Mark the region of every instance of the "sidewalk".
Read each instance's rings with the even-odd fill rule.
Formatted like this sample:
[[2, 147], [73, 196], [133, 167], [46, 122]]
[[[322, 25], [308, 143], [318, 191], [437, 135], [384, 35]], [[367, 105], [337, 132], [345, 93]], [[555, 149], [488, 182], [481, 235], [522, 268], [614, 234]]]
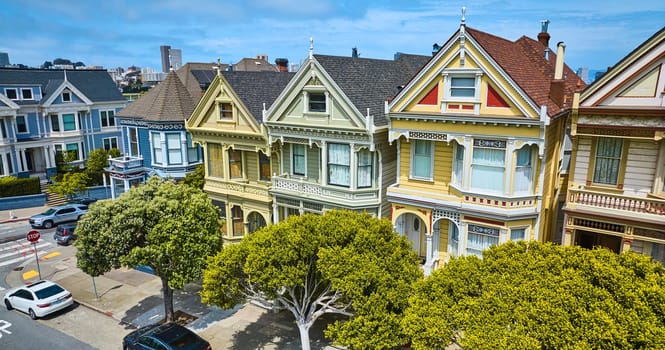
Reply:
[[[134, 269], [120, 269], [111, 271], [94, 279], [97, 295], [93, 286], [93, 279], [76, 267], [75, 246], [57, 247], [39, 258], [39, 268], [42, 278], [55, 281], [71, 292], [76, 302], [111, 317], [120, 324], [133, 327], [138, 327], [157, 322], [164, 317], [160, 278]], [[202, 305], [199, 295], [200, 285], [190, 284], [181, 290], [174, 292], [174, 309], [178, 315], [192, 316], [187, 326], [209, 341], [213, 349], [300, 349], [299, 334], [291, 313], [284, 311], [277, 313], [260, 308], [252, 304], [241, 305], [231, 310], [223, 310], [213, 306]], [[39, 278], [35, 259], [29, 259], [17, 269], [9, 273], [6, 280], [7, 284], [12, 287], [35, 281]], [[9, 211], [0, 211], [0, 229], [12, 222], [25, 221], [30, 216], [43, 211], [44, 207], [15, 210], [17, 218], [9, 220]], [[325, 320], [318, 320], [310, 332], [312, 343], [312, 349], [337, 349], [322, 337]]]

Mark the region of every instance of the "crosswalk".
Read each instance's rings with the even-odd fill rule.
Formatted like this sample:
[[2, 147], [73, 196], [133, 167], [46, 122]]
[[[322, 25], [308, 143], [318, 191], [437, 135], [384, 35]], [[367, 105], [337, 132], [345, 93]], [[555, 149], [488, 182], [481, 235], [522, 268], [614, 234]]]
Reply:
[[37, 255], [40, 257], [48, 253], [50, 249], [54, 247], [54, 244], [41, 239], [34, 245], [24, 241], [18, 241], [8, 242], [0, 244], [0, 267], [20, 263], [29, 259], [35, 259], [35, 248], [37, 251]]

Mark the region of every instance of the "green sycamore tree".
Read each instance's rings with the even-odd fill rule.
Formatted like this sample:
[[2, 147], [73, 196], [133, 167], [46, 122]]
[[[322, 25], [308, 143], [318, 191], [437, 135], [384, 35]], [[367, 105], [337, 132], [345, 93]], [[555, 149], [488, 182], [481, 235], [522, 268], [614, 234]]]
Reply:
[[665, 270], [662, 265], [649, 257], [629, 252], [618, 255], [606, 249], [588, 250], [577, 247], [564, 247], [533, 242], [510, 242], [484, 251], [482, 260], [474, 256], [453, 259], [446, 265], [418, 284], [402, 323], [406, 333], [411, 337], [413, 349], [441, 349], [454, 342], [466, 349], [665, 349]]
[[186, 174], [185, 178], [183, 179], [183, 183], [190, 186], [203, 190], [205, 183], [205, 169], [203, 164], [199, 164], [193, 172]]
[[61, 179], [48, 187], [51, 192], [64, 196], [66, 198], [71, 198], [78, 194], [83, 193], [87, 189], [87, 185], [89, 181], [89, 177], [86, 173], [78, 172], [68, 172], [64, 173]]
[[228, 308], [248, 299], [268, 299], [278, 302], [293, 314], [300, 333], [302, 350], [310, 350], [309, 330], [318, 318], [327, 313], [347, 315], [349, 319], [331, 324], [326, 331], [326, 336], [355, 349], [386, 349], [402, 345], [408, 341], [401, 331], [400, 323], [413, 283], [422, 277], [417, 257], [407, 240], [396, 233], [388, 220], [375, 218], [370, 215], [348, 211], [334, 210], [321, 215], [308, 214], [288, 217], [285, 221], [265, 227], [243, 238], [240, 243], [226, 246], [215, 256], [210, 258], [204, 274], [202, 296], [204, 302]]
[[89, 152], [88, 157], [86, 164], [85, 172], [89, 177], [92, 185], [99, 185], [103, 184], [102, 175], [106, 173], [105, 168], [109, 166], [109, 156], [114, 157], [120, 157], [120, 151], [115, 148], [108, 150], [102, 148], [98, 148], [93, 150]]
[[174, 320], [173, 297], [173, 289], [180, 289], [186, 284], [200, 279], [208, 257], [217, 253], [221, 248], [221, 233], [219, 223], [219, 210], [202, 191], [154, 176], [143, 185], [131, 189], [114, 200], [105, 200], [97, 202], [79, 222], [77, 229], [77, 266], [94, 278], [112, 269], [123, 266], [131, 268], [141, 265], [150, 266], [162, 282], [166, 321]]

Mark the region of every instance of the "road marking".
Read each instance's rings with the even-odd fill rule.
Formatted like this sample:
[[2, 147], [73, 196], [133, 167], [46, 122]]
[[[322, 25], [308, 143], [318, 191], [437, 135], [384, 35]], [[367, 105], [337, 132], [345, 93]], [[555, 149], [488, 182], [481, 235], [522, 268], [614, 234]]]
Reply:
[[47, 260], [51, 258], [55, 257], [61, 254], [59, 251], [55, 251], [53, 252], [41, 257], [42, 260]]
[[42, 243], [36, 245], [28, 244], [16, 244], [16, 243], [0, 245], [0, 267], [22, 262], [34, 257], [35, 253], [35, 247], [37, 250], [37, 255], [47, 254], [49, 249], [54, 245], [52, 243], [39, 241]]
[[39, 276], [39, 274], [37, 271], [33, 270], [29, 270], [29, 271], [24, 272], [22, 276], [23, 276], [23, 280], [29, 280], [35, 277]]
[[12, 324], [7, 321], [3, 320], [0, 320], [0, 339], [2, 336], [2, 332], [6, 333], [7, 334], [12, 334], [11, 332], [7, 330]]

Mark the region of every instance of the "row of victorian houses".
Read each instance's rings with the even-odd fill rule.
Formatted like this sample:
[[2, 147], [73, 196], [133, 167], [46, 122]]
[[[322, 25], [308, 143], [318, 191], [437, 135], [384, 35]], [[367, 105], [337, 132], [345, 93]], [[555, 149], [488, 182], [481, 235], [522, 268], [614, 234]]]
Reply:
[[[489, 246], [512, 240], [553, 241], [564, 245], [601, 246], [620, 252], [633, 249], [665, 263], [665, 28], [653, 35], [588, 88], [564, 62], [565, 44], [550, 48], [546, 21], [536, 39], [523, 36], [513, 42], [469, 27], [463, 21], [458, 30], [442, 45], [434, 45], [431, 57], [398, 53], [393, 60], [362, 58], [319, 55], [310, 43], [309, 55], [296, 72], [216, 70], [210, 65], [187, 64], [129, 106], [104, 104], [70, 82], [74, 77], [56, 77], [44, 84], [33, 114], [9, 94], [6, 79], [0, 78], [0, 114], [3, 124], [3, 142], [0, 146], [4, 174], [28, 174], [53, 167], [52, 152], [70, 149], [69, 143], [77, 143], [84, 159], [86, 150], [107, 146], [105, 131], [117, 133], [109, 147], [121, 148], [123, 156], [109, 161], [112, 183], [124, 189], [152, 175], [180, 178], [200, 164], [205, 165], [205, 190], [225, 216], [224, 239], [232, 243], [265, 225], [279, 222], [290, 216], [339, 208], [366, 212], [391, 220], [397, 231], [408, 238], [428, 272], [457, 255], [479, 254]], [[64, 115], [73, 114], [78, 133], [66, 134]], [[105, 125], [101, 111], [108, 106], [116, 116], [113, 126]], [[30, 125], [30, 138], [19, 139], [20, 116]], [[65, 91], [78, 103], [61, 106]], [[62, 140], [68, 135], [77, 142]]]

